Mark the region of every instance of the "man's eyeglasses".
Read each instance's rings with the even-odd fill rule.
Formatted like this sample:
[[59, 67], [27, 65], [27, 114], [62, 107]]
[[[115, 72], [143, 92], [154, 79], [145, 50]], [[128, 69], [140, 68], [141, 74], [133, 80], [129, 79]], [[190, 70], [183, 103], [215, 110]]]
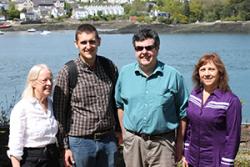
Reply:
[[84, 45], [87, 45], [88, 42], [90, 45], [94, 45], [98, 42], [95, 40], [86, 40], [79, 42]]
[[155, 45], [150, 45], [148, 46], [135, 46], [135, 50], [138, 51], [142, 51], [144, 48], [148, 51], [150, 51], [154, 49], [155, 47]]

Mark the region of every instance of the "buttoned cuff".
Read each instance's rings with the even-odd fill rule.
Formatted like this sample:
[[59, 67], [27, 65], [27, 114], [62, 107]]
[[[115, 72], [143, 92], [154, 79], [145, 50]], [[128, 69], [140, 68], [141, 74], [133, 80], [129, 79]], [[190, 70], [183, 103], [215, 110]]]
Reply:
[[10, 150], [7, 151], [7, 155], [10, 159], [11, 157], [12, 156], [19, 160], [20, 162], [22, 160], [22, 156], [13, 155], [10, 151]]

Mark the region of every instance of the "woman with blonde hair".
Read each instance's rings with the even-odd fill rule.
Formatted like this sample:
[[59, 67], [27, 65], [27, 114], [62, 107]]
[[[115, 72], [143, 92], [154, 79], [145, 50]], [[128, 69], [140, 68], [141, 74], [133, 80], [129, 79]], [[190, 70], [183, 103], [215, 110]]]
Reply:
[[10, 118], [10, 127], [9, 144], [8, 142], [9, 149], [7, 153], [10, 158], [13, 167], [37, 167], [35, 166], [44, 167], [55, 167], [59, 166], [58, 155], [58, 150], [56, 144], [56, 135], [58, 130], [58, 126], [53, 113], [52, 102], [49, 96], [50, 96], [52, 89], [52, 73], [50, 69], [44, 64], [33, 65], [27, 77], [26, 86], [23, 92], [21, 100], [15, 105], [11, 113]]
[[242, 109], [240, 100], [231, 90], [228, 83], [228, 77], [225, 66], [219, 56], [215, 53], [208, 53], [201, 57], [195, 66], [192, 77], [195, 87], [190, 96], [187, 111], [188, 126], [186, 135], [185, 146], [185, 156], [183, 166], [186, 167], [230, 167], [234, 166], [234, 161], [240, 144], [241, 124], [241, 111]]

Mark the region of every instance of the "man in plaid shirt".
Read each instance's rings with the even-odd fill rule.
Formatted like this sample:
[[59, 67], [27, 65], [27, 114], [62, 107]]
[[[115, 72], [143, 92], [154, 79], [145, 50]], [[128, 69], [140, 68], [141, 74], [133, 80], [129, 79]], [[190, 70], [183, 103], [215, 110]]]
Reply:
[[58, 74], [55, 87], [53, 99], [53, 103], [56, 118], [59, 122], [60, 134], [64, 140], [60, 143], [65, 148], [64, 157], [65, 166], [73, 166], [74, 164], [78, 167], [100, 167], [105, 166], [114, 167], [117, 153], [116, 139], [114, 132], [114, 127], [115, 123], [114, 114], [115, 111], [113, 93], [115, 83], [110, 76], [117, 76], [117, 69], [111, 60], [98, 55], [97, 54], [98, 47], [100, 46], [101, 40], [95, 27], [89, 24], [82, 24], [77, 28], [75, 36], [75, 45], [79, 50], [79, 56], [73, 61], [76, 67], [77, 77], [77, 81], [75, 86], [72, 90], [70, 87], [70, 71], [69, 66], [65, 65]]

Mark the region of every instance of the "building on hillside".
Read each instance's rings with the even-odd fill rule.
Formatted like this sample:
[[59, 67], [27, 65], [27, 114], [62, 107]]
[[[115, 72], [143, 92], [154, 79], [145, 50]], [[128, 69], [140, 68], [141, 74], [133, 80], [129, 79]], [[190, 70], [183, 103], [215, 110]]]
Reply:
[[0, 0], [0, 9], [8, 10], [9, 6], [9, 0]]
[[90, 15], [89, 14], [87, 10], [83, 8], [76, 8], [78, 9], [73, 9], [71, 18], [74, 19], [78, 20], [86, 18]]
[[170, 13], [166, 12], [162, 12], [158, 10], [154, 10], [150, 12], [149, 16], [152, 17], [162, 17], [168, 19], [170, 18]]
[[32, 0], [16, 0], [15, 3], [15, 8], [19, 11], [27, 10], [26, 11], [33, 9], [33, 4]]
[[5, 16], [0, 15], [0, 22], [1, 22], [6, 20]]
[[120, 4], [131, 3], [135, 0], [107, 0], [108, 3], [115, 4]]
[[85, 6], [81, 8], [75, 9], [72, 12], [72, 16], [71, 18], [79, 20], [79, 19], [83, 19], [88, 17], [89, 16], [96, 16], [101, 13], [101, 15], [120, 15], [118, 16], [124, 15], [124, 8], [120, 5], [99, 5], [101, 6], [93, 5], [88, 5], [90, 6]]
[[[109, 4], [122, 4], [127, 3], [131, 3], [135, 0], [104, 0], [101, 2]], [[90, 3], [99, 2], [98, 0], [77, 0], [77, 1], [85, 3], [89, 3], [90, 5]]]
[[55, 18], [56, 18], [65, 14], [64, 7], [64, 0], [33, 0], [34, 6], [34, 11], [40, 15], [42, 19], [43, 18], [47, 19], [50, 18], [51, 16]]
[[61, 16], [65, 15], [64, 6], [64, 0], [16, 0], [16, 9], [20, 11], [21, 11], [20, 18], [23, 22], [34, 22], [43, 19], [48, 19], [52, 17], [56, 18]]
[[124, 13], [124, 8], [120, 5], [101, 5], [99, 6], [91, 5], [89, 6], [84, 6], [84, 8], [88, 11], [90, 15], [95, 16], [93, 15], [98, 15], [98, 12], [100, 12], [104, 15], [123, 15]]
[[32, 11], [31, 11], [24, 13], [20, 13], [20, 20], [23, 22], [32, 23], [30, 22], [35, 22], [39, 20], [40, 20], [40, 16], [36, 13]]

